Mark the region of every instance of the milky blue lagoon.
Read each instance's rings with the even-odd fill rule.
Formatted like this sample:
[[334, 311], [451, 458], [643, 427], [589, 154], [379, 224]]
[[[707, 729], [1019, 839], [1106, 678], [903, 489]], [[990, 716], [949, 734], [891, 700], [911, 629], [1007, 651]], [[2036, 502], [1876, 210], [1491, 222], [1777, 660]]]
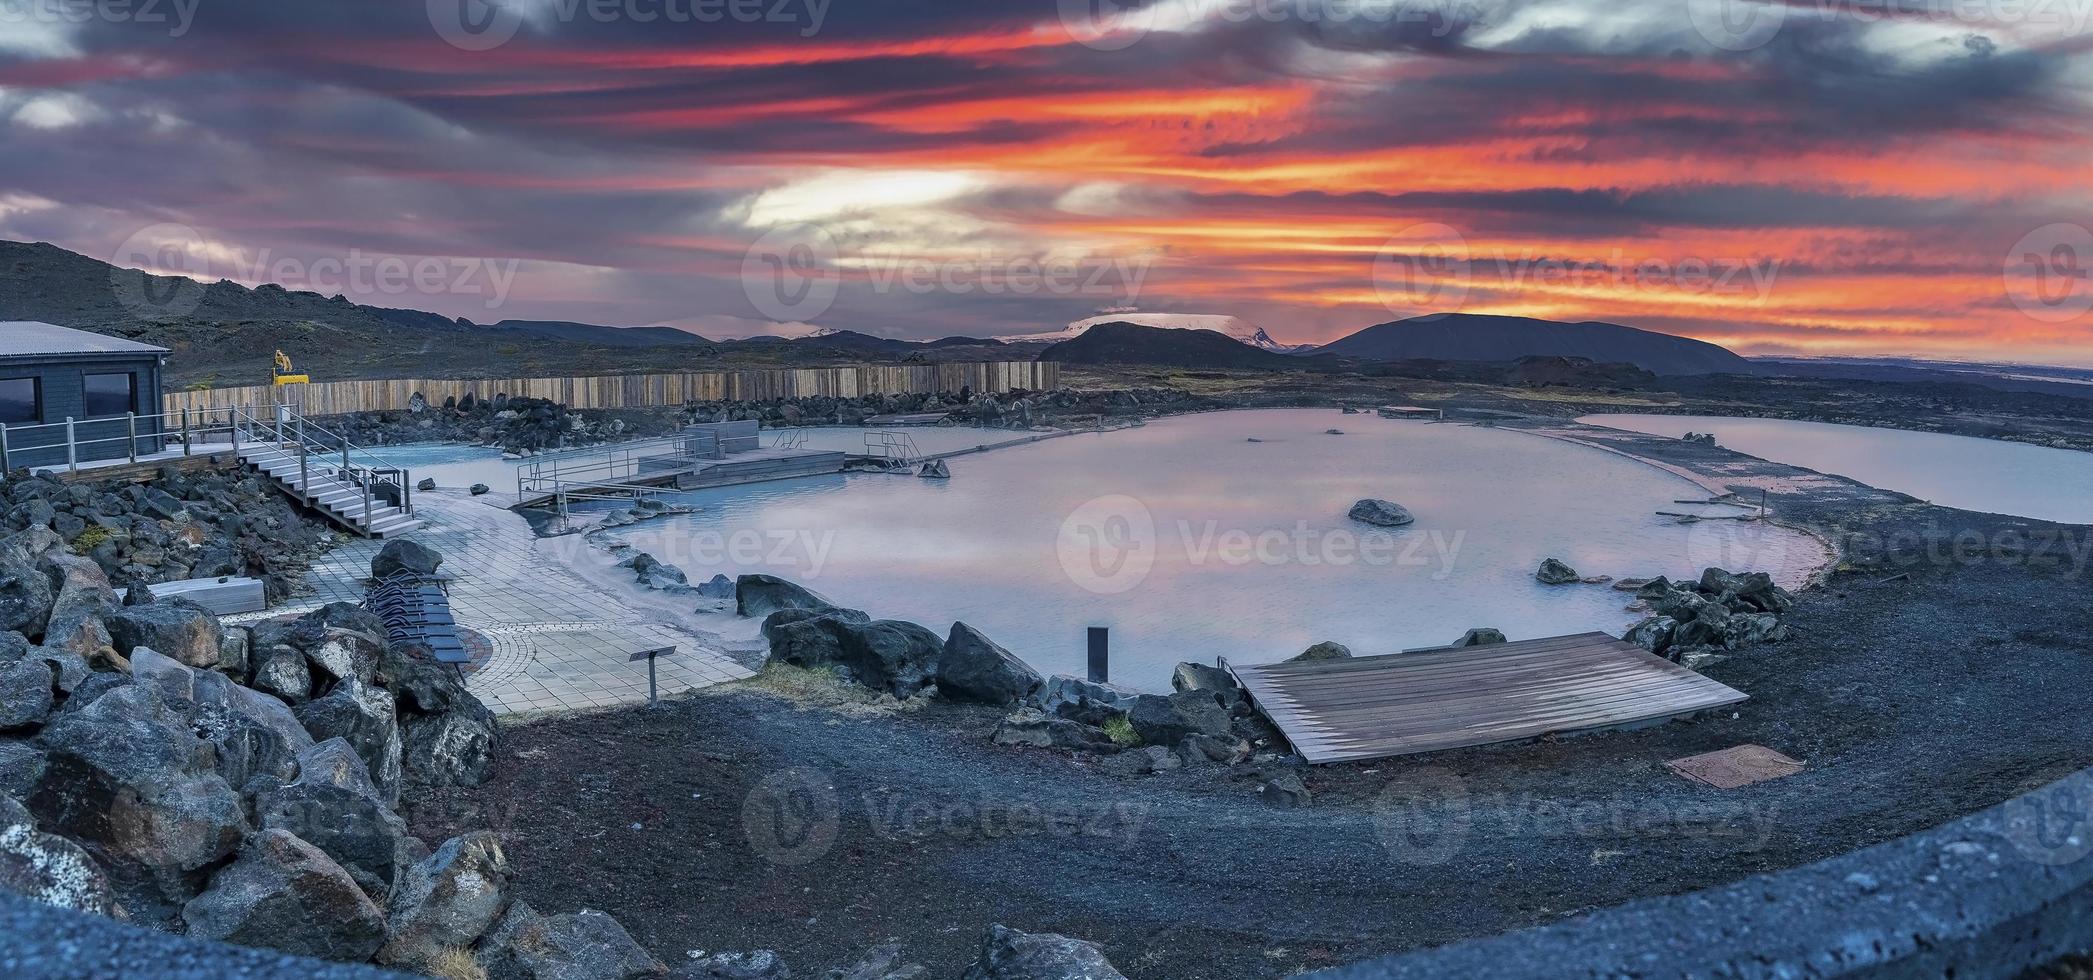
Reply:
[[[1613, 454], [1513, 431], [1390, 420], [1318, 409], [1215, 413], [1168, 419], [1125, 431], [1072, 436], [953, 460], [950, 482], [881, 474], [820, 477], [675, 495], [701, 512], [622, 530], [622, 539], [686, 570], [693, 580], [761, 571], [783, 575], [878, 617], [914, 620], [941, 632], [957, 618], [975, 625], [1045, 672], [1082, 672], [1085, 626], [1112, 627], [1115, 681], [1166, 689], [1169, 667], [1179, 660], [1261, 662], [1283, 659], [1322, 639], [1338, 640], [1364, 655], [1450, 641], [1472, 626], [1495, 626], [1516, 639], [1600, 629], [1617, 632], [1634, 620], [1625, 595], [1602, 585], [1542, 586], [1531, 577], [1543, 557], [1561, 557], [1589, 576], [1697, 575], [1705, 565], [1768, 570], [1793, 587], [1826, 557], [1814, 539], [1774, 527], [1720, 522], [1680, 525], [1653, 513], [1703, 492], [1691, 482]], [[1413, 511], [1415, 524], [1384, 530], [1349, 521], [1346, 511], [1360, 497], [1390, 498]]]
[[1713, 432], [1722, 446], [1752, 456], [1842, 476], [1949, 507], [2068, 523], [2093, 524], [2093, 454], [1982, 438], [1804, 421], [1677, 415], [1606, 414], [1583, 417], [1584, 423], [1675, 437], [1688, 431]]

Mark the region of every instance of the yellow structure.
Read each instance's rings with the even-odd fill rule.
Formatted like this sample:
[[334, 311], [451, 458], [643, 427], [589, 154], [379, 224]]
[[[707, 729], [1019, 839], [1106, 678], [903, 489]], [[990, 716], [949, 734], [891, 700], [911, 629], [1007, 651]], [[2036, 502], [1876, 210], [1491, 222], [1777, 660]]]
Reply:
[[291, 359], [279, 349], [274, 353], [273, 382], [276, 386], [310, 383], [309, 375], [296, 373]]

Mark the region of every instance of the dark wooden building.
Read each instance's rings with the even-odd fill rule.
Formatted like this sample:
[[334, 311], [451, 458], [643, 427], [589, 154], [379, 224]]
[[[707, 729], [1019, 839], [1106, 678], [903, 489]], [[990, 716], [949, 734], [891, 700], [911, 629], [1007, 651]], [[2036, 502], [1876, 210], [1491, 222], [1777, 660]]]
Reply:
[[0, 321], [0, 447], [4, 447], [6, 468], [42, 467], [152, 453], [163, 447], [162, 368], [167, 349], [124, 339], [33, 321]]

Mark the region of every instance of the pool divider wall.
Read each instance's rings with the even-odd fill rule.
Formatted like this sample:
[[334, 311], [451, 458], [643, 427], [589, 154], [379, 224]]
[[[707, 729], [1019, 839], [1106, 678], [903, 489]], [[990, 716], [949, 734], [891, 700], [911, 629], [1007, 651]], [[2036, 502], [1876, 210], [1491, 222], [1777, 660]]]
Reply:
[[1510, 980], [1621, 976], [2011, 978], [2067, 954], [2093, 949], [2093, 770], [2087, 770], [1958, 821], [1824, 861], [1686, 895], [1636, 901], [1556, 924], [1304, 974], [1315, 980], [1429, 980], [1474, 976]]
[[470, 393], [483, 400], [499, 394], [549, 399], [579, 411], [672, 406], [694, 401], [755, 400], [817, 396], [852, 398], [872, 394], [930, 394], [971, 390], [999, 394], [1015, 390], [1054, 390], [1060, 386], [1058, 362], [956, 362], [924, 365], [866, 365], [842, 367], [513, 379], [399, 379], [322, 382], [278, 388], [260, 386], [167, 392], [163, 408], [169, 412], [276, 403], [288, 394], [311, 416], [406, 409], [416, 392], [435, 405]]

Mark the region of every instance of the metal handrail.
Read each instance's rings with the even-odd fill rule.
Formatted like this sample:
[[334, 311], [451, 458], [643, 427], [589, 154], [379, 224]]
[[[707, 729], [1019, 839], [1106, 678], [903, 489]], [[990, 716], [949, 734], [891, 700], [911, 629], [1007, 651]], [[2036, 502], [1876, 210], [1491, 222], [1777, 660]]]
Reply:
[[[415, 513], [410, 470], [392, 464], [285, 405], [272, 405], [267, 427], [273, 431], [279, 444], [289, 443], [298, 449], [300, 464], [299, 493], [311, 500], [309, 461], [317, 449], [326, 456], [340, 455], [340, 464], [337, 470], [345, 480], [363, 490], [363, 519], [366, 526], [370, 524], [374, 508], [372, 491], [375, 486], [393, 486], [399, 494], [401, 511], [412, 517]], [[264, 422], [244, 406], [233, 406], [232, 411], [246, 416], [258, 430]], [[339, 444], [338, 448], [316, 441], [308, 433], [310, 429], [331, 437]], [[354, 460], [358, 454], [377, 465], [359, 464]], [[285, 426], [292, 424], [295, 438], [286, 438]]]
[[865, 433], [864, 440], [868, 456], [888, 461], [895, 465], [910, 465], [923, 456], [911, 437], [904, 433], [881, 431]]
[[[229, 439], [237, 439], [237, 412], [231, 407], [218, 409], [190, 409], [147, 414], [132, 413], [83, 419], [69, 418], [61, 422], [11, 425], [0, 424], [0, 472], [16, 469], [19, 454], [65, 449], [65, 467], [77, 472], [84, 448], [112, 444], [125, 445], [124, 456], [134, 462], [142, 455], [151, 455], [178, 441], [185, 456], [192, 454], [198, 440], [224, 431]], [[123, 425], [122, 434], [80, 439], [80, 427], [110, 427]], [[140, 452], [140, 444], [158, 444], [162, 449]], [[222, 415], [224, 423], [215, 422]]]

